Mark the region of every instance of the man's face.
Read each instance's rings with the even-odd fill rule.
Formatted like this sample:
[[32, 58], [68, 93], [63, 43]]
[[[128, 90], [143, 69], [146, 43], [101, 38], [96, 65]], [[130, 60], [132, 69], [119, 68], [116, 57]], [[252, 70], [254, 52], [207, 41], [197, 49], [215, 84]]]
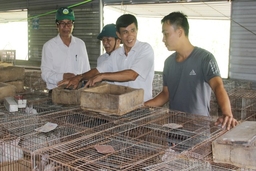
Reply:
[[163, 37], [162, 41], [166, 44], [165, 45], [169, 51], [172, 51], [176, 49], [177, 43], [179, 38], [179, 34], [180, 30], [178, 29], [175, 30], [173, 26], [168, 22], [164, 22], [162, 25], [162, 31]]
[[115, 45], [116, 47], [116, 41], [114, 37], [103, 37], [102, 39], [102, 43], [104, 48], [106, 52], [106, 53], [110, 54], [114, 49], [116, 49]]
[[136, 42], [137, 38], [137, 29], [135, 24], [133, 23], [131, 24], [125, 28], [126, 27], [121, 27], [117, 33], [123, 44], [124, 48], [129, 50], [133, 47]]
[[73, 21], [69, 20], [60, 20], [62, 21], [58, 21], [57, 26], [58, 31], [61, 37], [68, 37], [72, 34], [74, 26]]

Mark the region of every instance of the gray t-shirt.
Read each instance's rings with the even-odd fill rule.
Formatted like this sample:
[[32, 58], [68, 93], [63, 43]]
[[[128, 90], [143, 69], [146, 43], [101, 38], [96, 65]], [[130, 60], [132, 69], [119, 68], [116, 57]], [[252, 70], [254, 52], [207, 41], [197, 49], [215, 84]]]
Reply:
[[177, 52], [174, 53], [165, 60], [163, 75], [163, 86], [168, 86], [169, 96], [169, 109], [181, 111], [188, 113], [209, 116], [210, 105], [211, 89], [208, 83], [211, 78], [218, 76], [220, 76], [218, 65], [214, 56], [208, 51], [198, 47], [195, 47], [193, 51], [185, 61], [181, 62], [176, 62], [176, 58]]

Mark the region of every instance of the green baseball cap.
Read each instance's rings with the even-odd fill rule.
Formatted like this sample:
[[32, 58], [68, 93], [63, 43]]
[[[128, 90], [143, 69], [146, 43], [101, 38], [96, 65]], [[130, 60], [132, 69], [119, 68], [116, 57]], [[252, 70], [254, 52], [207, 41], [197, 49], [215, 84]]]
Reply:
[[116, 25], [114, 24], [108, 24], [104, 26], [101, 32], [97, 37], [97, 39], [102, 40], [103, 37], [111, 37], [118, 38], [118, 37], [116, 33]]
[[67, 7], [62, 7], [58, 9], [56, 13], [56, 20], [61, 21], [59, 20], [63, 20], [65, 19], [74, 21], [75, 20], [75, 16], [73, 10]]

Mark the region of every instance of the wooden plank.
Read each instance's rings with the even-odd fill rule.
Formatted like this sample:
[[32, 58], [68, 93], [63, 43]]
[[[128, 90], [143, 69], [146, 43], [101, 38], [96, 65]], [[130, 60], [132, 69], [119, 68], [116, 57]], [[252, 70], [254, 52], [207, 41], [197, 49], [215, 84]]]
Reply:
[[217, 141], [217, 143], [224, 144], [236, 144], [240, 145], [249, 146], [255, 141], [256, 137], [256, 122], [254, 121], [245, 121], [243, 122], [232, 129], [223, 135], [216, 139]]

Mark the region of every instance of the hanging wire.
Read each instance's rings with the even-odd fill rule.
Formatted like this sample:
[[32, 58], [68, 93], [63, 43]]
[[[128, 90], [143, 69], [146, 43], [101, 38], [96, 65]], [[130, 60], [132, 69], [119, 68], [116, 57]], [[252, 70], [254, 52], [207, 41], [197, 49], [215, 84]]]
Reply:
[[[56, 11], [58, 10], [52, 10], [54, 11], [50, 11], [45, 13], [30, 17], [27, 19], [30, 20], [36, 18], [37, 18], [48, 15], [54, 13], [58, 12]], [[72, 8], [77, 6], [93, 1], [91, 0], [86, 0], [82, 2], [81, 2], [68, 6], [68, 8]]]

